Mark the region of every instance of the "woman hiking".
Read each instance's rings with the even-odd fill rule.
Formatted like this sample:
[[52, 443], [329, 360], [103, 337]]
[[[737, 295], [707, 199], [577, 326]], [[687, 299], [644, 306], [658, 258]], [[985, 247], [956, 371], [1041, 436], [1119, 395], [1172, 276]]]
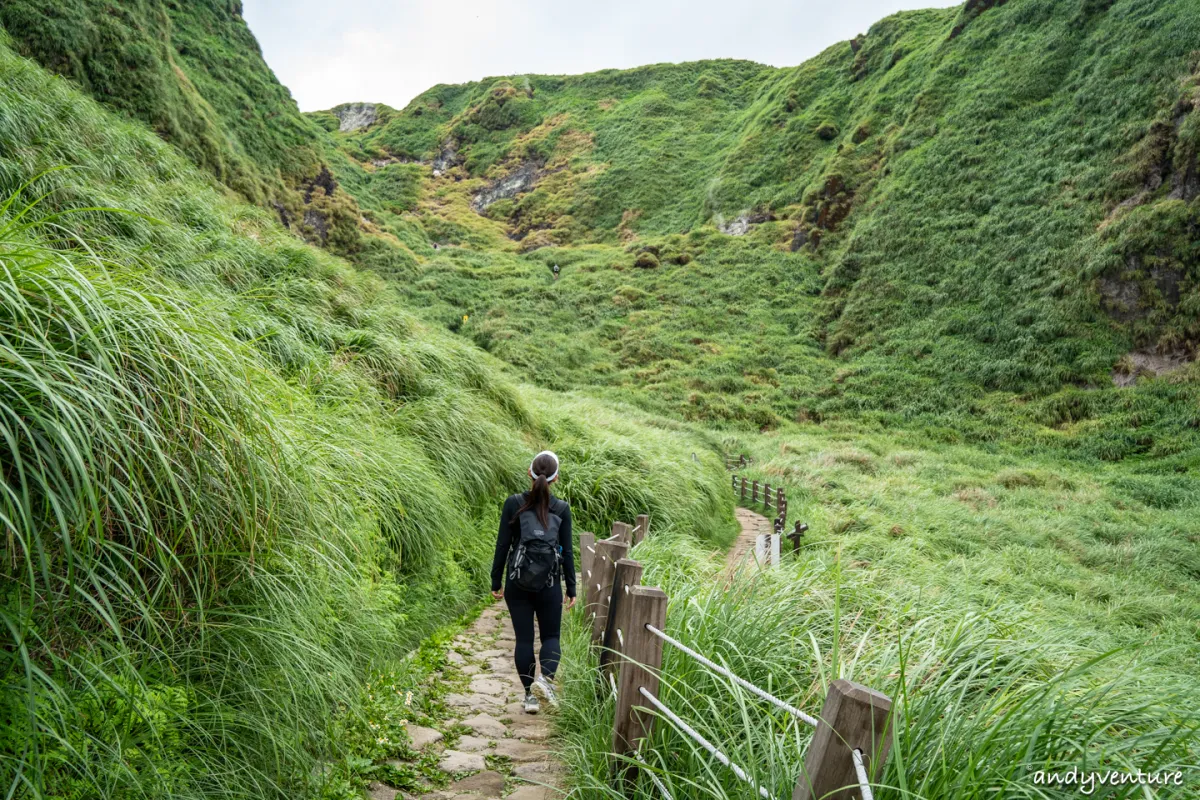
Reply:
[[[525, 694], [523, 709], [528, 714], [539, 713], [539, 698], [555, 709], [559, 703], [552, 684], [561, 655], [559, 639], [563, 606], [569, 609], [574, 605], [576, 590], [572, 548], [570, 507], [566, 502], [551, 495], [550, 485], [558, 479], [559, 461], [554, 453], [544, 450], [534, 458], [528, 470], [532, 483], [529, 491], [508, 497], [503, 505], [491, 575], [492, 596], [505, 600], [511, 616], [515, 637], [515, 663]], [[541, 642], [539, 660], [542, 674], [535, 679], [534, 640], [534, 620], [536, 616]], [[506, 585], [501, 589], [502, 575]], [[565, 581], [566, 597], [562, 594]]]

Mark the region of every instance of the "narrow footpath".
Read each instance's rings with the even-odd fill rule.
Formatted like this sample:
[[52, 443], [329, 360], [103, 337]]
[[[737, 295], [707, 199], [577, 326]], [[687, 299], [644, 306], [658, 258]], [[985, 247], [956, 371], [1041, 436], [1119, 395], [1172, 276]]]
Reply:
[[741, 532], [727, 553], [727, 578], [730, 579], [743, 564], [753, 567], [755, 563], [755, 550], [757, 535], [762, 534], [771, 534], [773, 529], [771, 520], [746, 508], [737, 507], [735, 511], [735, 515], [741, 527]]
[[414, 797], [430, 800], [556, 800], [565, 796], [565, 768], [549, 751], [552, 728], [545, 712], [527, 716], [520, 707], [523, 691], [513, 663], [514, 637], [507, 610], [501, 602], [486, 608], [471, 626], [454, 638], [447, 653], [448, 664], [440, 679], [452, 681], [459, 690], [444, 697], [450, 713], [435, 729], [409, 725], [414, 750], [439, 752], [439, 769], [457, 777], [448, 788], [416, 795], [393, 791], [390, 797], [381, 793], [378, 785], [371, 790], [372, 800], [403, 800]]

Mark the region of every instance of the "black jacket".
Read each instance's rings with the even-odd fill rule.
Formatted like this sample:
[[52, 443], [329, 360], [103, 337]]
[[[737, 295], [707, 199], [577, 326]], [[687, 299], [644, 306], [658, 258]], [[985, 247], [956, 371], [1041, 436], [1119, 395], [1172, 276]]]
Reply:
[[[519, 538], [520, 525], [517, 512], [527, 499], [528, 492], [507, 497], [503, 505], [491, 574], [491, 591], [499, 591], [511, 547]], [[576, 597], [576, 582], [573, 558], [571, 513], [569, 505], [561, 499], [552, 497], [550, 503], [550, 511], [560, 517], [562, 521], [559, 530], [559, 542], [562, 549], [563, 577], [568, 597]]]

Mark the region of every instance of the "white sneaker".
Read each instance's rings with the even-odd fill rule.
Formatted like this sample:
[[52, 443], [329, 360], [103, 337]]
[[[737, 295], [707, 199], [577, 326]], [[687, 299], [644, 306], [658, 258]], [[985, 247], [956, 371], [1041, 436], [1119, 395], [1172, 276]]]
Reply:
[[539, 676], [533, 683], [531, 687], [532, 693], [545, 702], [553, 709], [557, 709], [560, 705], [554, 689], [550, 682], [543, 676]]
[[527, 692], [523, 702], [523, 709], [526, 714], [536, 715], [540, 710], [540, 706], [537, 698], [531, 693]]

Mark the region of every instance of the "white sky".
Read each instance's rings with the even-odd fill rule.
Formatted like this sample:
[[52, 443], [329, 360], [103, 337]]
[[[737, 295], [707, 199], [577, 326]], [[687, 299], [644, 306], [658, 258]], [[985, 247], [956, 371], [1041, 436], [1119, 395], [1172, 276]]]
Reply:
[[306, 112], [354, 101], [382, 102], [401, 109], [414, 97], [437, 83], [461, 83], [486, 77], [519, 74], [574, 74], [604, 69], [714, 58], [740, 58], [777, 66], [796, 65], [833, 44], [863, 32], [876, 20], [902, 9], [956, 6], [961, 0], [746, 0], [730, 3], [707, 0], [612, 0], [604, 4], [574, 0], [441, 0], [244, 0], [244, 16], [261, 44], [267, 62]]

